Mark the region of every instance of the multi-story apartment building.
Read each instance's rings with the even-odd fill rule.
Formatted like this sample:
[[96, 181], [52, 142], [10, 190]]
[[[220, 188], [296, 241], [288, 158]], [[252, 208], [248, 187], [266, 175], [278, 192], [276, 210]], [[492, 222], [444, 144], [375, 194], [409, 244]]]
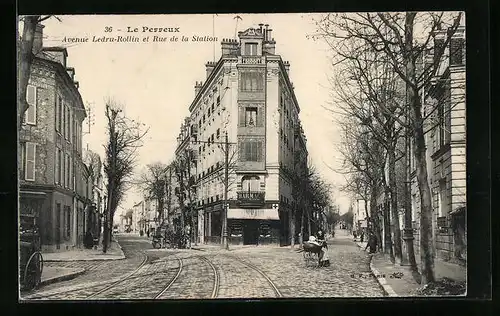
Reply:
[[[190, 148], [195, 154], [194, 180], [196, 188], [196, 206], [198, 210], [198, 231], [206, 242], [219, 242], [222, 235], [223, 209], [227, 207], [228, 234], [230, 243], [256, 244], [271, 243], [285, 244], [290, 241], [291, 212], [295, 206], [293, 195], [293, 176], [299, 167], [294, 162], [295, 152], [300, 151], [307, 162], [306, 141], [300, 126], [299, 114], [300, 110], [289, 75], [289, 63], [282, 60], [281, 56], [275, 54], [275, 42], [268, 27], [260, 24], [258, 28], [250, 28], [238, 34], [239, 39], [224, 39], [221, 43], [222, 55], [218, 62], [206, 63], [207, 76], [204, 83], [197, 82], [195, 86], [195, 97], [189, 108], [190, 112], [189, 123]], [[225, 135], [228, 139], [228, 203], [224, 206]]]
[[[427, 114], [434, 109], [426, 128], [426, 140], [428, 152], [427, 162], [430, 186], [432, 191], [434, 248], [436, 256], [441, 259], [462, 262], [466, 259], [466, 223], [465, 219], [466, 205], [466, 113], [465, 86], [465, 26], [460, 26], [455, 34], [451, 38], [439, 63], [439, 67], [431, 83], [426, 89], [425, 107]], [[412, 194], [412, 206], [414, 218], [418, 218], [420, 206], [420, 199], [416, 182], [415, 163], [411, 160]], [[434, 49], [443, 45], [447, 35], [446, 30], [436, 32], [434, 43]], [[416, 242], [419, 242], [419, 221], [414, 222]], [[433, 63], [433, 54], [428, 54], [427, 63]]]
[[20, 176], [20, 212], [32, 212], [37, 204], [42, 246], [43, 250], [67, 249], [78, 244], [84, 234], [80, 224], [86, 200], [82, 173], [84, 166], [81, 158], [82, 148], [82, 123], [86, 116], [81, 96], [78, 90], [78, 82], [74, 80], [75, 70], [67, 66], [67, 52], [65, 48], [57, 47], [43, 47], [43, 26], [38, 24], [33, 47], [34, 56], [30, 74], [27, 96], [29, 105], [19, 136], [21, 150], [19, 154]]

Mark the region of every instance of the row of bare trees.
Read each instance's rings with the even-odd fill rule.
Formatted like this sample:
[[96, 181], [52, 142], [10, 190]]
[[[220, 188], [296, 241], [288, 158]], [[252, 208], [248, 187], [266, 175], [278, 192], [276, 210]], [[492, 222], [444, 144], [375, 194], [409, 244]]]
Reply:
[[[407, 12], [403, 13], [345, 13], [327, 14], [317, 21], [318, 34], [312, 37], [324, 39], [332, 49], [334, 73], [331, 77], [335, 96], [334, 104], [330, 109], [335, 115], [342, 132], [341, 152], [344, 158], [344, 170], [348, 181], [345, 189], [370, 202], [368, 214], [380, 242], [383, 229], [385, 243], [383, 248], [393, 262], [402, 260], [403, 254], [398, 210], [402, 199], [398, 200], [398, 195], [407, 180], [399, 174], [398, 162], [405, 171], [407, 159], [415, 159], [418, 190], [420, 194], [420, 247], [422, 284], [434, 282], [434, 261], [432, 245], [432, 208], [426, 161], [425, 124], [436, 108], [424, 109], [425, 93], [436, 73], [448, 43], [460, 24], [462, 13], [424, 12]], [[436, 32], [445, 30], [446, 36], [444, 42], [431, 50], [434, 58], [427, 63], [425, 56], [429, 51]], [[380, 227], [377, 203], [379, 196], [384, 196], [382, 214], [384, 227]], [[412, 240], [408, 240], [407, 250], [410, 263], [416, 269]], [[409, 140], [411, 150], [407, 151], [405, 138]], [[410, 211], [405, 202], [406, 220]], [[408, 152], [413, 152], [413, 156], [408, 158]]]

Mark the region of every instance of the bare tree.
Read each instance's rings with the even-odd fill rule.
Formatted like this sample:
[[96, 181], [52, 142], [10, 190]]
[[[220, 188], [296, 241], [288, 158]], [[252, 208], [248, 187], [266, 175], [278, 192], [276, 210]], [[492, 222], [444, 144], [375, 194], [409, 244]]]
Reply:
[[157, 163], [148, 164], [145, 171], [141, 174], [139, 179], [136, 181], [141, 188], [146, 198], [153, 199], [157, 201], [156, 205], [157, 209], [156, 211], [159, 219], [163, 219], [164, 215], [165, 203], [167, 191], [168, 174], [168, 165], [160, 162], [155, 162]]
[[[461, 21], [462, 13], [426, 12], [421, 13], [411, 12], [404, 13], [370, 13], [348, 14], [327, 14], [318, 23], [319, 28], [323, 31], [322, 37], [334, 47], [342, 49], [346, 47], [350, 49], [354, 46], [378, 52], [383, 53], [392, 69], [403, 81], [406, 86], [406, 94], [408, 110], [408, 120], [405, 122], [393, 117], [399, 124], [408, 128], [413, 139], [414, 153], [417, 169], [417, 179], [421, 201], [420, 226], [420, 236], [422, 283], [426, 284], [435, 281], [432, 241], [432, 208], [426, 161], [426, 148], [424, 134], [424, 123], [425, 115], [422, 110], [422, 101], [425, 87], [429, 86], [438, 71], [441, 59], [452, 36], [457, 30]], [[447, 37], [433, 50], [434, 61], [423, 65], [419, 73], [419, 60], [428, 48], [436, 33], [445, 28]], [[337, 62], [342, 63], [346, 59], [340, 58]], [[386, 108], [379, 108], [390, 115]]]
[[111, 238], [112, 231], [110, 228], [115, 212], [122, 200], [126, 191], [129, 187], [129, 182], [136, 164], [137, 154], [137, 149], [141, 147], [143, 138], [147, 134], [148, 129], [144, 130], [144, 124], [138, 122], [129, 118], [124, 115], [120, 105], [112, 99], [108, 99], [106, 103], [106, 109], [105, 114], [107, 121], [107, 128], [108, 140], [105, 149], [106, 156], [104, 166], [104, 170], [107, 177], [107, 193], [108, 197], [104, 229], [103, 252], [106, 252]]

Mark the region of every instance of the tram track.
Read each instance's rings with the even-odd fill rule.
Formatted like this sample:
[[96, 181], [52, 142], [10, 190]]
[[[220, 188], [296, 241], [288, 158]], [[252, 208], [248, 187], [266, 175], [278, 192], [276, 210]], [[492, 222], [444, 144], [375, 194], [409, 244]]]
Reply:
[[[192, 284], [196, 282], [200, 277], [205, 277], [208, 275], [196, 275], [196, 271], [190, 270], [197, 263], [184, 264], [187, 260], [191, 261], [197, 259], [207, 264], [211, 269], [213, 273], [213, 285], [211, 289], [209, 298], [217, 298], [219, 292], [220, 278], [218, 270], [209, 259], [204, 256], [197, 256], [199, 255], [185, 258], [176, 258], [178, 261], [178, 269], [176, 274], [172, 277], [164, 288], [154, 296], [154, 299], [165, 299], [188, 298], [195, 298], [190, 296], [190, 293], [182, 292], [173, 292], [181, 295], [178, 297], [169, 297], [169, 291], [174, 285], [180, 288], [193, 290]], [[183, 295], [187, 295], [187, 297], [182, 297]], [[188, 270], [184, 269], [188, 266]], [[199, 296], [199, 292], [198, 294], [194, 296]], [[199, 288], [194, 290], [200, 290]]]
[[[87, 295], [81, 299], [91, 299], [107, 291], [133, 277], [139, 270], [143, 268], [148, 261], [149, 257], [143, 250], [141, 252], [143, 259], [139, 265], [132, 271], [125, 276], [114, 281], [111, 281], [110, 284], [99, 290]], [[85, 291], [94, 288], [100, 287], [104, 284], [98, 282], [94, 282], [89, 286], [84, 286], [64, 291], [58, 291], [54, 293], [50, 293], [45, 295], [37, 295], [31, 296], [27, 299], [49, 299], [52, 297], [56, 297], [72, 293]]]
[[280, 291], [276, 285], [266, 274], [266, 273], [253, 264], [236, 256], [231, 255], [227, 255], [225, 256], [233, 259], [239, 262], [253, 270], [263, 277], [271, 287], [276, 297], [279, 298], [283, 297], [282, 293]]

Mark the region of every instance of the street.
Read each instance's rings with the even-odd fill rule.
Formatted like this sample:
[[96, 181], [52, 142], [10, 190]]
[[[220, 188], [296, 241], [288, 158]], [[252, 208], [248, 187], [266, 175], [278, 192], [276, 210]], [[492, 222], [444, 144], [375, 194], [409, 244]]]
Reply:
[[360, 249], [346, 233], [339, 232], [335, 238], [328, 241], [328, 255], [332, 264], [327, 268], [318, 268], [305, 262], [303, 255], [288, 247], [266, 246], [245, 246], [233, 247], [228, 251], [213, 247], [200, 246], [196, 249], [152, 249], [149, 239], [130, 234], [123, 234], [115, 236], [125, 252], [126, 260], [106, 261], [46, 262], [46, 266], [55, 265], [59, 266], [85, 268], [87, 272], [71, 280], [51, 284], [29, 293], [22, 294], [22, 299], [67, 300], [84, 300], [119, 299], [123, 300], [156, 299], [264, 298], [337, 297], [380, 297], [384, 295], [374, 276], [370, 274], [368, 254]]

